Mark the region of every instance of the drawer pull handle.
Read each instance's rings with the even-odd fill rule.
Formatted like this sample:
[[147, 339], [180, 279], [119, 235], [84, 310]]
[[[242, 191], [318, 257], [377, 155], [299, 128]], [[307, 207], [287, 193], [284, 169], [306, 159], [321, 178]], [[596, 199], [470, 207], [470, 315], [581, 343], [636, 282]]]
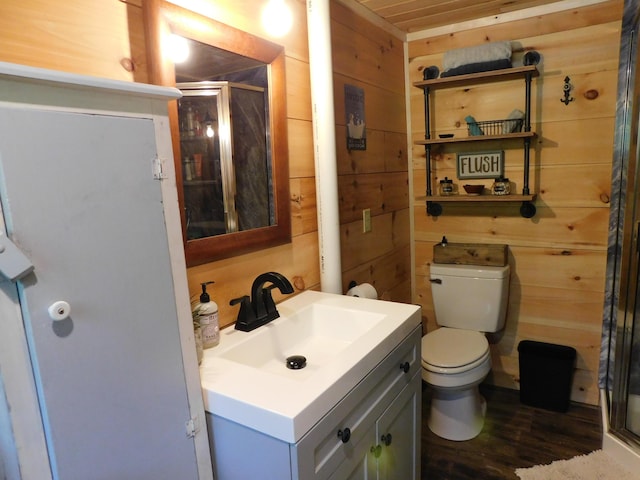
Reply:
[[389, 432], [388, 434], [384, 435], [381, 436], [381, 439], [385, 446], [389, 446], [392, 442], [392, 436]]
[[410, 364], [408, 361], [400, 364], [400, 368], [404, 373], [408, 373], [410, 369]]
[[347, 443], [349, 441], [351, 434], [351, 432], [349, 428], [344, 428], [344, 430], [338, 430], [337, 435], [338, 439], [339, 437], [343, 443]]

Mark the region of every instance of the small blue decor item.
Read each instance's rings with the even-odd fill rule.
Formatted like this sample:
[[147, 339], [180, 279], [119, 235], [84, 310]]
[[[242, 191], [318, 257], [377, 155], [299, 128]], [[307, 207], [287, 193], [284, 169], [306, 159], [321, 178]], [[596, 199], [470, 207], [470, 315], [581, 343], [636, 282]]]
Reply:
[[470, 116], [465, 117], [465, 121], [467, 122], [469, 134], [472, 136], [477, 136], [484, 135], [484, 134], [483, 130], [479, 127], [474, 117], [469, 115]]

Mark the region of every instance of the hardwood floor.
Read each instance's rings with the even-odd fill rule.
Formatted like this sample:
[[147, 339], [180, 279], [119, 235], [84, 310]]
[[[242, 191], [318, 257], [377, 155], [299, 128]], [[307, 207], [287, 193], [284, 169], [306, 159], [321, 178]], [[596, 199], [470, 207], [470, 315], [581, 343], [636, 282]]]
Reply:
[[456, 442], [443, 439], [432, 433], [427, 426], [431, 392], [423, 383], [422, 437], [422, 480], [517, 480], [514, 470], [518, 468], [550, 463], [555, 460], [566, 459], [601, 448], [602, 434], [600, 411], [598, 407], [572, 403], [568, 412], [564, 413], [550, 411], [521, 404], [518, 391], [481, 385], [480, 389], [488, 404], [485, 426], [479, 436], [466, 442]]

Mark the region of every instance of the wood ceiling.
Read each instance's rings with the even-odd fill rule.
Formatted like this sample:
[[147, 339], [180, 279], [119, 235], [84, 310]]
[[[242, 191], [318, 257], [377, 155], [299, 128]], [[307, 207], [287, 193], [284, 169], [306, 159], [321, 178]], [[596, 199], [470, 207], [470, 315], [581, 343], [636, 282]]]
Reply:
[[354, 0], [404, 33], [408, 33], [425, 30], [487, 18], [496, 17], [531, 8], [557, 3], [569, 4], [574, 2], [554, 0]]

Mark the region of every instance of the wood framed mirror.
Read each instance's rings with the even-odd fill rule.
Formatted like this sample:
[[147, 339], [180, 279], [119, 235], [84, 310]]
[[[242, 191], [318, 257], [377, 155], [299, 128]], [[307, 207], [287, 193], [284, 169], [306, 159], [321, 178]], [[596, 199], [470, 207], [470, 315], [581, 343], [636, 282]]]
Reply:
[[[202, 157], [189, 155], [185, 134], [192, 135], [192, 123], [185, 127], [185, 112], [190, 106], [180, 101], [189, 97], [169, 103], [169, 113], [186, 261], [189, 267], [291, 242], [291, 222], [290, 213], [284, 48], [243, 31], [161, 0], [143, 0], [143, 9], [150, 83], [175, 87], [180, 82], [189, 82], [189, 85], [220, 80], [212, 71], [217, 69], [216, 65], [232, 62], [235, 69], [244, 68], [238, 64], [264, 65], [266, 74], [265, 104], [267, 113], [264, 136], [269, 157], [266, 161], [268, 191], [259, 198], [236, 195], [237, 190], [246, 191], [246, 182], [254, 176], [240, 160], [241, 153], [231, 160], [239, 174], [244, 172], [244, 179], [235, 184], [234, 172], [226, 174], [227, 179], [215, 179], [216, 183], [228, 184], [228, 178], [233, 178], [232, 187], [227, 187], [221, 198], [220, 205], [224, 204], [224, 219], [214, 223], [223, 224], [222, 230], [214, 232], [213, 219], [200, 221], [199, 225], [209, 224], [194, 230], [195, 219], [200, 219], [188, 203], [193, 186], [200, 188], [207, 183], [214, 184], [212, 179], [197, 181], [202, 171]], [[190, 60], [191, 67], [178, 67], [169, 56], [166, 46], [174, 34], [197, 46], [200, 53], [193, 57], [207, 60]], [[268, 219], [257, 226], [255, 222], [242, 222], [242, 209], [254, 210], [265, 204]], [[241, 214], [230, 221], [229, 217], [238, 205]], [[202, 113], [210, 124], [212, 109]], [[231, 225], [231, 233], [224, 229], [224, 224]]]

